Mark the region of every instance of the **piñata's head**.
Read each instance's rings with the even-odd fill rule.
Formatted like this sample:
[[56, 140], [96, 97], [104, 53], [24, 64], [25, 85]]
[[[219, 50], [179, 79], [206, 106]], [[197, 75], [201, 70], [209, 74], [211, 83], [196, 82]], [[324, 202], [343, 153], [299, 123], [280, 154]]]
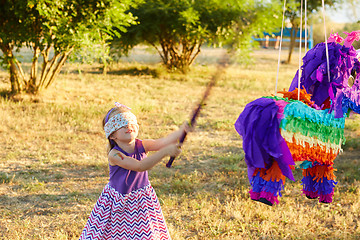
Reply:
[[[306, 89], [312, 96], [311, 100], [317, 105], [323, 108], [328, 108], [332, 111], [334, 111], [335, 117], [344, 117], [344, 114], [351, 110], [360, 114], [360, 64], [359, 60], [360, 54], [353, 48], [352, 43], [360, 40], [360, 30], [347, 33], [345, 40], [337, 34], [331, 34], [327, 45], [328, 49], [330, 76], [328, 76], [326, 50], [326, 43], [320, 43], [308, 51], [303, 59], [302, 71], [300, 81], [300, 87]], [[292, 91], [298, 87], [298, 76], [299, 72], [297, 72], [288, 91]], [[342, 41], [345, 44], [341, 45]]]

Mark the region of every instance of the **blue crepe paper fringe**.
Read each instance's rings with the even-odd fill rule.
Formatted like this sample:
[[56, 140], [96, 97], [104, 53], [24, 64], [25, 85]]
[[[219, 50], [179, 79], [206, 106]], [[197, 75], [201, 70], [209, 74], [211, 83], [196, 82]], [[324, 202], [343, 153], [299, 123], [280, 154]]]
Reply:
[[317, 192], [322, 195], [328, 194], [332, 193], [334, 188], [337, 183], [337, 182], [333, 180], [329, 180], [325, 177], [321, 179], [318, 181], [314, 181], [312, 176], [308, 175], [310, 176], [303, 177], [302, 182], [303, 188], [305, 191], [316, 192]]
[[277, 181], [279, 182], [273, 181], [266, 181], [261, 177], [260, 176], [260, 172], [258, 172], [257, 175], [253, 176], [251, 183], [252, 188], [253, 192], [266, 192], [270, 193], [275, 196], [282, 196], [281, 191], [282, 190], [284, 190], [284, 185], [282, 180]]

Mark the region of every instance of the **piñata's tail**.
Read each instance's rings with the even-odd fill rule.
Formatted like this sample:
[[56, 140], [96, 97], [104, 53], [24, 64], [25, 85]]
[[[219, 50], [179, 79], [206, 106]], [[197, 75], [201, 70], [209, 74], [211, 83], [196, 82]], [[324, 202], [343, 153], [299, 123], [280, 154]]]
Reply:
[[280, 133], [279, 127], [284, 106], [283, 101], [278, 101], [268, 98], [260, 98], [248, 104], [235, 123], [235, 129], [243, 137], [243, 149], [245, 153], [245, 160], [248, 167], [248, 173], [249, 181], [252, 187], [250, 191], [250, 195], [252, 199], [271, 205], [278, 202], [278, 198], [284, 186], [286, 177], [294, 181], [294, 178], [290, 167], [294, 164], [291, 154], [287, 145]]
[[256, 168], [265, 168], [271, 165], [274, 159], [278, 164], [282, 174], [291, 180], [295, 181], [290, 166], [295, 164], [285, 141], [281, 135], [279, 127], [281, 119], [278, 111], [282, 109], [274, 99], [266, 98], [260, 98], [246, 105], [246, 106], [235, 123], [235, 129], [243, 137], [243, 149], [245, 153], [245, 158], [248, 168], [249, 181], [252, 177]]

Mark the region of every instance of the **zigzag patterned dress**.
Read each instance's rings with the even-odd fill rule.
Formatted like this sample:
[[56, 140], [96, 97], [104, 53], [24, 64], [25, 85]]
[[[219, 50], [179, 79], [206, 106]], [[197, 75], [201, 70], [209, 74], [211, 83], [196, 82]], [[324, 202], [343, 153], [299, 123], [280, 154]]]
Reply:
[[[103, 190], [94, 208], [80, 237], [80, 240], [100, 239], [143, 240], [166, 240], [171, 239], [167, 228], [157, 196], [148, 179], [148, 171], [138, 172], [125, 169], [118, 166], [110, 166], [110, 180]], [[128, 154], [117, 146], [115, 148], [130, 157], [140, 160], [147, 156], [141, 140], [136, 139], [135, 150], [133, 154]]]

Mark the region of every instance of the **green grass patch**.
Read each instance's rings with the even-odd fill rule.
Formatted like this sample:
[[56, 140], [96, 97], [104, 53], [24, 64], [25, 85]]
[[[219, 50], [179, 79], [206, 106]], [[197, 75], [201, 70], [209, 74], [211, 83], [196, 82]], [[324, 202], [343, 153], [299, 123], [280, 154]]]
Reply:
[[[0, 70], [0, 132], [2, 136], [0, 142], [0, 239], [8, 240], [27, 239], [78, 239], [91, 211], [108, 179], [108, 163], [106, 157], [106, 143], [101, 124], [103, 116], [117, 101], [129, 106], [138, 117], [141, 139], [163, 137], [188, 120], [216, 69], [215, 65], [197, 65], [186, 75], [179, 73], [168, 73], [161, 66], [132, 63], [120, 63], [111, 67], [107, 75], [102, 75], [98, 65], [84, 65], [66, 64], [54, 85], [36, 97], [22, 94], [11, 100], [8, 91], [9, 86], [7, 73]], [[346, 120], [344, 152], [335, 160], [337, 183], [333, 204], [324, 205], [301, 196], [301, 172], [298, 168], [294, 172], [296, 183], [287, 180], [279, 206], [269, 207], [249, 199], [249, 184], [241, 139], [234, 129], [233, 124], [247, 103], [262, 96], [274, 94], [277, 65], [277, 51], [254, 51], [254, 65], [230, 65], [213, 90], [199, 117], [195, 131], [189, 134], [182, 148], [182, 153], [175, 161], [171, 170], [165, 167], [166, 160], [149, 171], [149, 178], [159, 198], [172, 239], [181, 240], [219, 239], [223, 240], [246, 239], [360, 239], [360, 170], [359, 115]], [[280, 66], [278, 90], [287, 89], [297, 69], [296, 63]]]

